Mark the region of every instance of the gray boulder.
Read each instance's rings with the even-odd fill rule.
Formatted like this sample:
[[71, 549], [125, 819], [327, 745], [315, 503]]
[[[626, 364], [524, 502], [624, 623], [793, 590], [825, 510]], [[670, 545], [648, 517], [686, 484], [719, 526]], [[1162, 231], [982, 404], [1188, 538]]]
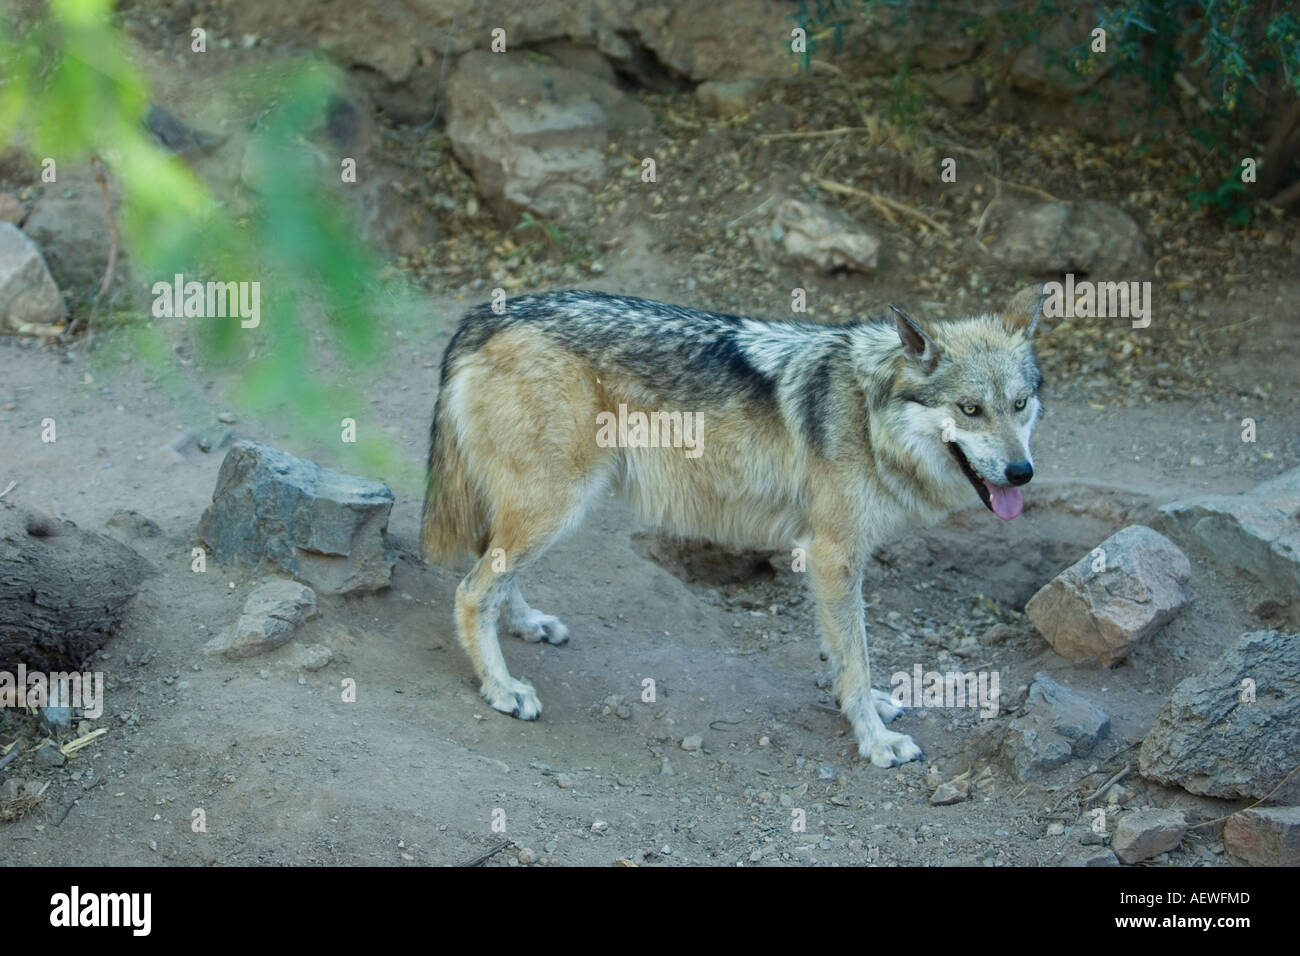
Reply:
[[1109, 728], [1109, 718], [1106, 713], [1085, 699], [1061, 686], [1045, 674], [1039, 672], [1030, 686], [1023, 716], [1011, 720], [1010, 730], [1003, 744], [1003, 752], [1011, 762], [1018, 780], [1024, 782], [1041, 773], [1062, 765], [1072, 758], [1088, 755]]
[[1123, 813], [1119, 818], [1111, 842], [1111, 849], [1121, 862], [1130, 864], [1146, 860], [1173, 849], [1179, 845], [1188, 828], [1182, 812], [1163, 809], [1149, 809]]
[[[23, 228], [43, 252], [51, 273], [60, 288], [69, 291], [75, 300], [87, 299], [94, 294], [102, 281], [108, 259], [110, 243], [102, 192], [90, 168], [73, 168], [60, 163], [57, 184], [50, 184], [35, 202]], [[115, 271], [115, 288], [127, 284], [130, 265], [126, 250], [121, 248]], [[121, 217], [114, 197], [112, 206], [114, 216]]]
[[387, 588], [396, 557], [384, 541], [387, 521], [395, 497], [382, 482], [342, 474], [260, 443], [242, 440], [231, 447], [220, 469], [212, 503], [202, 516], [198, 532], [220, 562], [250, 567], [273, 566], [325, 593], [341, 594]]
[[0, 328], [16, 331], [29, 331], [31, 326], [47, 326], [67, 318], [65, 304], [38, 247], [11, 222], [0, 222]]
[[810, 267], [825, 272], [840, 269], [868, 273], [876, 271], [881, 244], [880, 240], [864, 227], [838, 211], [814, 202], [786, 198], [780, 202], [768, 218], [750, 230], [750, 235], [754, 248], [761, 258], [769, 262], [778, 262], [798, 268]]
[[518, 58], [473, 51], [461, 58], [447, 84], [448, 136], [458, 159], [470, 170], [483, 196], [500, 216], [512, 218], [525, 211], [549, 218], [578, 218], [589, 208], [591, 193], [605, 182], [604, 148], [609, 128], [635, 129], [650, 124], [650, 112], [639, 102], [593, 74]]
[[472, 49], [488, 49], [496, 27], [505, 30], [509, 47], [503, 57], [528, 56], [532, 48], [558, 41], [593, 47], [644, 83], [657, 78], [664, 83], [683, 77], [696, 81], [764, 76], [783, 77], [790, 73], [790, 4], [774, 0], [718, 0], [712, 3], [672, 3], [614, 0], [575, 3], [570, 0], [443, 0], [415, 3], [318, 4], [267, 3], [263, 0], [224, 0], [222, 10], [227, 35], [255, 34], [270, 47], [310, 36], [320, 49], [347, 67], [360, 67], [390, 84], [416, 87], [426, 93], [425, 102], [431, 102], [437, 85], [439, 60], [445, 48], [454, 56]]
[[1246, 573], [1257, 579], [1278, 597], [1290, 598], [1300, 594], [1300, 498], [1300, 468], [1295, 468], [1258, 486], [1250, 492], [1237, 495], [1211, 495], [1169, 503], [1160, 508], [1169, 534], [1189, 548], [1205, 553], [1220, 567]]
[[[697, 81], [787, 77], [795, 56], [790, 49], [790, 6], [771, 0], [718, 0], [712, 3], [643, 3], [627, 5], [631, 30], [619, 30], [626, 35], [635, 31], [638, 41], [653, 52], [660, 62], [674, 73]], [[608, 42], [601, 47], [626, 70], [635, 73], [637, 56], [634, 48], [630, 56]], [[596, 4], [605, 10], [618, 9], [615, 4]]]
[[[1205, 673], [1186, 679], [1177, 686], [1139, 749], [1139, 769], [1143, 776], [1162, 784], [1179, 786], [1193, 793], [1228, 799], [1266, 797], [1300, 762], [1300, 636], [1271, 631], [1256, 631], [1241, 635]], [[1300, 777], [1295, 777], [1276, 795], [1279, 802], [1300, 799]]]
[[1048, 202], [1027, 207], [1011, 215], [1002, 227], [1001, 237], [990, 250], [995, 257], [1023, 272], [1039, 275], [1056, 275], [1067, 273], [1096, 275], [1104, 279], [1132, 278], [1146, 269], [1149, 259], [1147, 239], [1138, 224], [1122, 209], [1102, 202], [1085, 200], [1078, 202]]
[[1190, 577], [1190, 562], [1180, 549], [1159, 533], [1142, 525], [1132, 525], [1117, 532], [1038, 591], [1025, 606], [1026, 615], [1059, 655], [1073, 660], [1096, 659], [1108, 667], [1127, 656], [1138, 641], [1155, 632], [1182, 609], [1190, 599], [1185, 587]]

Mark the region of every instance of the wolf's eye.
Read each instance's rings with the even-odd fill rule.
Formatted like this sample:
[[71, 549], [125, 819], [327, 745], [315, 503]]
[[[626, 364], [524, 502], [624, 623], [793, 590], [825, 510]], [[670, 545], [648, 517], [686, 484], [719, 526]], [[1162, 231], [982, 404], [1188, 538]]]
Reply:
[[1015, 403], [1014, 408], [1016, 412], [1023, 411], [1027, 403], [1027, 399], [1021, 398]]
[[980, 412], [979, 406], [972, 404], [960, 404], [959, 407], [964, 414], [971, 417], [977, 416]]

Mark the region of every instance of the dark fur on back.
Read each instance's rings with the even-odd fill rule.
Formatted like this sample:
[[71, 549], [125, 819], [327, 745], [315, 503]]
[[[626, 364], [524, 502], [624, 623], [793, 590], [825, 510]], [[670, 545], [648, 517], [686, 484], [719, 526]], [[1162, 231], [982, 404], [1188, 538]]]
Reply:
[[[542, 328], [547, 337], [591, 361], [596, 368], [614, 367], [641, 380], [648, 389], [675, 403], [722, 402], [738, 397], [775, 409], [779, 390], [799, 391], [804, 423], [814, 446], [822, 446], [826, 435], [827, 397], [833, 375], [849, 374], [845, 328], [794, 321], [769, 321], [770, 326], [794, 328], [808, 335], [786, 368], [762, 371], [750, 361], [738, 340], [745, 323], [761, 320], [688, 308], [635, 297], [588, 291], [559, 291], [508, 298], [504, 314], [495, 313], [489, 304], [477, 305], [464, 315], [445, 352], [441, 367], [441, 383], [448, 383], [457, 360], [477, 350], [494, 335], [524, 323]], [[431, 465], [438, 417], [436, 408], [429, 453]]]
[[756, 399], [771, 399], [775, 383], [751, 366], [734, 339], [744, 317], [702, 311], [634, 297], [587, 291], [562, 291], [508, 298], [504, 314], [496, 314], [486, 303], [467, 312], [449, 345], [444, 362], [444, 375], [459, 356], [477, 349], [493, 335], [522, 323], [544, 326], [547, 336], [597, 364], [614, 364], [629, 372], [647, 376], [647, 383], [667, 397], [698, 398], [700, 386], [712, 378], [727, 378], [726, 387], [718, 394], [733, 395], [739, 384]]

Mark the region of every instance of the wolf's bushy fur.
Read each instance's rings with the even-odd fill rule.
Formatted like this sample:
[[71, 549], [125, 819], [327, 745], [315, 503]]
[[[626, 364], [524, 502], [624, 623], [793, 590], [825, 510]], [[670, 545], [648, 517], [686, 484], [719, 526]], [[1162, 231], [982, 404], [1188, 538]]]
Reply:
[[[467, 555], [478, 560], [457, 591], [457, 629], [493, 707], [531, 719], [541, 711], [534, 689], [510, 677], [496, 641], [496, 618], [503, 609], [508, 627], [528, 640], [564, 641], [568, 632], [558, 620], [529, 608], [516, 586], [517, 573], [578, 522], [599, 493], [617, 488], [645, 521], [674, 533], [751, 547], [807, 548], [822, 625], [838, 671], [841, 705], [856, 730], [863, 755], [884, 765], [920, 756], [911, 738], [885, 730], [882, 721], [898, 711], [871, 690], [861, 606], [861, 576], [871, 549], [911, 524], [929, 521], [972, 500], [972, 485], [991, 510], [990, 491], [1005, 512], [1010, 468], [1030, 468], [1028, 437], [1038, 413], [1039, 374], [1030, 343], [1042, 291], [1024, 293], [1003, 313], [932, 325], [903, 316], [836, 326], [758, 320], [603, 293], [567, 291], [511, 299], [501, 315], [484, 305], [467, 313], [446, 350], [432, 429], [422, 543], [429, 560], [448, 562]], [[693, 458], [679, 447], [604, 447], [596, 441], [598, 416], [621, 409], [698, 415], [703, 451]]]

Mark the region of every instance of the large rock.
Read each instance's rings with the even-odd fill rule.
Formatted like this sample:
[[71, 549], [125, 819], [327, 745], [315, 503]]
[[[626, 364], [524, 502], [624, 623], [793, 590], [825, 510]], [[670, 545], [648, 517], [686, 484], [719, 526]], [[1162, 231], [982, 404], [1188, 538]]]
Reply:
[[269, 564], [325, 593], [339, 594], [387, 588], [395, 558], [384, 539], [393, 493], [379, 481], [341, 474], [260, 443], [241, 441], [232, 447], [220, 469], [212, 503], [201, 519], [198, 532], [221, 562], [257, 567]]
[[29, 326], [47, 326], [67, 318], [65, 304], [38, 248], [23, 232], [10, 222], [0, 222], [0, 328], [16, 331], [27, 331]]
[[1062, 765], [1073, 757], [1087, 756], [1109, 728], [1109, 718], [1106, 713], [1085, 699], [1061, 686], [1045, 674], [1038, 673], [1030, 687], [1023, 716], [1013, 719], [1002, 749], [1013, 765], [1017, 778], [1023, 782], [1038, 774]]
[[788, 76], [798, 55], [791, 52], [791, 21], [789, 7], [771, 0], [717, 0], [711, 3], [639, 3], [628, 19], [640, 43], [650, 50], [670, 71], [693, 80], [771, 78]]
[[1077, 202], [1048, 202], [1024, 208], [1008, 217], [1001, 229], [1001, 238], [990, 248], [993, 255], [1022, 272], [1038, 275], [1087, 274], [1109, 281], [1130, 280], [1145, 272], [1149, 261], [1147, 239], [1138, 224], [1123, 210], [1102, 202], [1085, 200]]
[[1108, 666], [1124, 658], [1137, 642], [1160, 628], [1189, 601], [1186, 586], [1190, 576], [1190, 562], [1177, 546], [1151, 528], [1133, 524], [1102, 542], [1098, 550], [1086, 555], [1038, 591], [1025, 606], [1026, 615], [1059, 654], [1072, 660], [1095, 659]]
[[1010, 77], [1012, 87], [1025, 93], [1061, 98], [1073, 97], [1089, 88], [1113, 68], [1114, 58], [1105, 54], [1087, 54], [1076, 64], [1073, 59], [1074, 52], [1081, 42], [1087, 42], [1097, 22], [1095, 11], [1076, 9], [1059, 18], [1040, 33], [1034, 42], [1023, 45], [1012, 63]]
[[233, 660], [243, 659], [265, 653], [290, 641], [299, 624], [316, 616], [317, 612], [316, 594], [311, 588], [292, 580], [281, 579], [268, 582], [253, 590], [246, 600], [242, 613], [234, 625], [221, 633], [205, 646], [204, 652], [210, 655], [221, 655]]
[[1229, 817], [1224, 826], [1223, 837], [1224, 846], [1231, 855], [1251, 865], [1262, 866], [1300, 866], [1300, 806], [1261, 807], [1244, 810]]
[[1187, 830], [1186, 820], [1181, 812], [1164, 809], [1149, 809], [1123, 813], [1119, 818], [1111, 842], [1111, 848], [1120, 861], [1130, 864], [1146, 860], [1173, 849], [1178, 846]]
[[750, 237], [756, 252], [766, 261], [779, 262], [798, 268], [810, 267], [826, 272], [840, 269], [869, 273], [876, 271], [881, 243], [871, 232], [841, 213], [818, 203], [787, 198], [779, 203], [768, 218], [750, 230]]
[[526, 211], [548, 218], [577, 218], [590, 208], [591, 193], [606, 181], [603, 153], [609, 118], [592, 92], [604, 88], [613, 90], [596, 77], [561, 68], [534, 66], [520, 59], [475, 52], [463, 57], [447, 83], [448, 133], [456, 156], [471, 172], [483, 196], [499, 215], [511, 219]]
[[693, 81], [788, 76], [791, 62], [789, 5], [773, 0], [719, 0], [713, 3], [665, 3], [660, 0], [535, 0], [521, 5], [517, 0], [439, 0], [435, 3], [352, 3], [341, 0], [321, 0], [311, 3], [267, 3], [263, 0], [225, 0], [221, 9], [228, 36], [254, 35], [269, 45], [317, 46], [342, 65], [374, 76], [394, 92], [403, 87], [431, 112], [438, 86], [442, 55], [489, 49], [495, 28], [505, 30], [506, 56], [529, 55], [525, 49], [561, 41], [597, 50], [626, 74], [647, 82], [664, 73]]
[[[1266, 797], [1300, 762], [1300, 636], [1271, 631], [1256, 631], [1241, 635], [1205, 673], [1181, 681], [1156, 719], [1138, 753], [1141, 775], [1162, 784], [1180, 786], [1193, 793], [1228, 799]], [[1280, 803], [1300, 800], [1300, 776], [1294, 777], [1275, 796]]]
[[[87, 300], [95, 294], [103, 280], [110, 248], [109, 231], [101, 189], [90, 169], [59, 165], [57, 183], [47, 184], [24, 224], [24, 230], [43, 251], [53, 277], [61, 289], [68, 291], [76, 301]], [[129, 267], [125, 249], [120, 248], [115, 270], [115, 284], [125, 284]], [[120, 216], [115, 200], [112, 214]]]
[[1160, 508], [1169, 534], [1189, 548], [1206, 553], [1219, 567], [1247, 573], [1260, 581], [1278, 598], [1300, 597], [1300, 468], [1295, 468], [1241, 495], [1212, 495], [1169, 503]]

